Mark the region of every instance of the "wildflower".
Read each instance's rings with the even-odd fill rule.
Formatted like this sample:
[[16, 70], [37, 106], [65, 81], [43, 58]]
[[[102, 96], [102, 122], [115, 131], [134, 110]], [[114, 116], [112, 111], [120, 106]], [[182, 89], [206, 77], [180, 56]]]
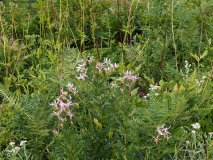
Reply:
[[136, 80], [140, 78], [139, 77], [138, 75], [133, 75], [135, 76], [131, 76], [130, 81], [131, 79], [134, 84]]
[[194, 129], [200, 129], [200, 124], [198, 123], [193, 123], [195, 124], [191, 124]]
[[154, 137], [153, 135], [154, 142], [157, 144], [159, 141], [160, 140], [162, 139], [158, 139], [160, 138], [158, 136]]
[[67, 110], [65, 109], [69, 107], [69, 106], [73, 105], [70, 101], [66, 103], [65, 103], [61, 101], [59, 101], [59, 103], [60, 109], [65, 110]]
[[77, 72], [86, 72], [87, 70], [85, 66], [86, 65], [82, 65], [78, 64], [77, 68], [76, 66]]
[[71, 91], [72, 91], [74, 86], [72, 85], [74, 84], [68, 83], [67, 86], [68, 90]]
[[78, 92], [75, 86], [72, 91], [72, 92], [75, 96]]
[[128, 71], [124, 72], [124, 77], [131, 80], [132, 76], [132, 72], [127, 70]]
[[20, 149], [20, 147], [16, 147], [14, 148], [17, 153]]
[[120, 90], [123, 94], [124, 92], [124, 88], [120, 88]]
[[118, 78], [117, 79], [117, 80], [122, 82], [123, 83], [124, 83], [125, 77], [120, 77]]
[[110, 66], [112, 70], [112, 71], [116, 71], [115, 70], [118, 66], [115, 62], [114, 64], [110, 64]]
[[20, 146], [22, 146], [26, 143], [28, 142], [25, 140], [20, 142]]
[[104, 71], [106, 72], [106, 74], [111, 71], [111, 68], [110, 67], [106, 67], [105, 69], [104, 67]]
[[54, 108], [58, 109], [58, 102], [60, 101], [55, 101], [52, 103], [50, 103], [50, 105], [56, 107]]
[[92, 56], [88, 57], [88, 60], [87, 60], [89, 63], [90, 65], [94, 60], [94, 56]]
[[80, 73], [80, 76], [75, 78], [79, 79], [77, 80], [83, 79], [81, 80], [85, 80], [85, 77], [89, 77], [84, 73]]
[[113, 82], [109, 85], [111, 85], [111, 88], [118, 88], [118, 85], [115, 83]]
[[191, 131], [193, 135], [194, 134], [197, 132], [194, 130]]
[[189, 139], [188, 141], [187, 139], [186, 144], [189, 145], [190, 143]]
[[60, 117], [60, 113], [61, 115], [62, 110], [60, 110], [56, 112], [54, 111], [53, 110], [53, 115], [56, 115], [59, 119]]
[[67, 114], [70, 118], [71, 120], [73, 116], [73, 113], [69, 110], [66, 112]]
[[60, 134], [59, 133], [59, 131], [55, 129], [51, 131], [56, 135]]
[[87, 60], [81, 59], [78, 61], [80, 62], [84, 65], [86, 65]]
[[165, 126], [165, 124], [161, 126], [158, 126], [156, 131], [158, 132], [158, 136], [159, 135], [165, 136], [163, 137], [166, 138], [168, 141], [169, 137], [170, 139], [169, 134], [172, 134], [168, 132], [168, 131], [171, 126], [167, 128], [163, 127]]
[[110, 66], [111, 62], [110, 63], [110, 59], [106, 58], [104, 58], [104, 64], [106, 64], [106, 66]]
[[15, 142], [10, 142], [9, 144], [10, 146], [14, 146], [15, 144]]
[[207, 133], [211, 136], [213, 135], [213, 132], [211, 132]]
[[158, 96], [160, 94], [156, 93], [155, 92], [155, 96]]
[[126, 86], [130, 88], [132, 85], [132, 83], [127, 83]]
[[60, 117], [59, 116], [59, 120], [62, 122], [66, 121], [68, 119]]
[[97, 62], [96, 65], [97, 70], [98, 68], [99, 73], [101, 73], [103, 68], [103, 64], [101, 62]]
[[70, 83], [68, 83], [67, 86], [68, 90], [74, 94], [75, 96], [77, 92], [78, 92], [76, 88], [75, 86], [74, 88], [74, 85]]

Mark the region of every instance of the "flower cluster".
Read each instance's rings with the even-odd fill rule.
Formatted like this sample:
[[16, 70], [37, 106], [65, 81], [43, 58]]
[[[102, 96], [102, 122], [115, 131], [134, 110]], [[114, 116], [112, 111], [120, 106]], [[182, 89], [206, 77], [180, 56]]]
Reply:
[[162, 136], [168, 140], [168, 139], [172, 137], [168, 135], [172, 133], [168, 133], [170, 132], [168, 131], [171, 126], [167, 128], [163, 127], [165, 126], [165, 124], [161, 126], [158, 126], [156, 132], [157, 130], [157, 134], [158, 133], [156, 137], [153, 136], [154, 142], [157, 143], [160, 141], [158, 140], [162, 140], [158, 137]]
[[198, 85], [200, 87], [202, 87], [205, 81], [206, 77], [207, 76], [203, 76], [199, 82]]
[[55, 107], [55, 111], [53, 111], [53, 114], [57, 116], [59, 121], [60, 121], [61, 126], [65, 120], [66, 122], [66, 116], [69, 116], [71, 120], [73, 116], [72, 108], [70, 107], [75, 105], [77, 104], [72, 102], [72, 96], [68, 93], [71, 92], [75, 95], [76, 95], [78, 91], [77, 91], [76, 87], [73, 86], [73, 84], [69, 83], [67, 86], [68, 91], [64, 91], [62, 87], [60, 89], [60, 94], [58, 98], [52, 103], [50, 105]]
[[[96, 64], [96, 69], [98, 69], [98, 74], [103, 73], [107, 74], [111, 72], [114, 72], [115, 70], [118, 66], [118, 64], [114, 63], [115, 64], [111, 63], [110, 59], [106, 58], [104, 58], [104, 62], [101, 62], [97, 61]], [[85, 59], [81, 59], [79, 62], [81, 63], [76, 67], [76, 71], [81, 73], [79, 74], [81, 75], [77, 76], [78, 81], [79, 80], [85, 80], [86, 77], [88, 77], [87, 74], [87, 67], [86, 69], [87, 61], [89, 65], [90, 64], [94, 61], [93, 55], [92, 57], [88, 57], [85, 61]]]
[[[191, 124], [191, 125], [194, 129], [199, 130], [201, 126], [200, 125], [199, 123], [193, 123], [195, 124]], [[197, 132], [194, 130], [190, 131], [194, 134]]]
[[184, 77], [186, 81], [187, 81], [190, 69], [191, 65], [192, 64], [188, 64], [190, 63], [186, 60], [185, 61], [185, 73]]
[[96, 61], [96, 70], [97, 68], [99, 73], [105, 72], [103, 73], [107, 74], [111, 72], [114, 72], [115, 70], [118, 66], [118, 64], [114, 63], [115, 64], [111, 63], [110, 59], [106, 58], [104, 58], [104, 62], [103, 63], [98, 61], [97, 63]]
[[15, 156], [19, 151], [21, 148], [20, 147], [21, 147], [25, 145], [27, 142], [28, 141], [24, 140], [20, 142], [20, 146], [19, 148], [18, 146], [15, 146], [15, 142], [11, 142], [10, 141], [9, 146], [13, 148], [10, 150], [6, 150], [7, 154], [8, 152], [10, 157], [13, 156]]
[[87, 67], [86, 69], [87, 61], [90, 65], [94, 60], [94, 57], [92, 56], [90, 57], [89, 57], [86, 59], [82, 59], [78, 62], [80, 62], [76, 68], [77, 72], [80, 72], [80, 75], [78, 76], [77, 77], [78, 80], [85, 80], [85, 79], [87, 76]]
[[[150, 86], [149, 90], [153, 93], [154, 93], [155, 96], [158, 96], [160, 94], [156, 92], [160, 89], [160, 86], [156, 85], [154, 85], [150, 84]], [[147, 94], [143, 97], [146, 98], [150, 95], [148, 94]]]
[[117, 81], [119, 81], [123, 84], [127, 84], [125, 85], [129, 87], [129, 88], [135, 83], [138, 78], [139, 80], [139, 75], [137, 74], [138, 75], [134, 75], [132, 71], [128, 71], [128, 69], [125, 73], [124, 71], [124, 76], [122, 77], [117, 78]]

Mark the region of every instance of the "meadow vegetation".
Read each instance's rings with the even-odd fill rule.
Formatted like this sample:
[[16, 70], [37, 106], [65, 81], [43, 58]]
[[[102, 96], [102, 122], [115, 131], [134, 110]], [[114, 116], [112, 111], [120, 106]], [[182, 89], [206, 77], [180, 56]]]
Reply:
[[212, 44], [213, 34], [213, 1], [209, 0], [81, 0], [44, 0], [8, 1], [2, 0], [0, 4], [0, 159], [25, 160], [59, 160], [63, 159], [72, 160], [79, 160], [86, 159], [90, 160], [105, 159], [134, 160], [140, 159], [147, 160], [185, 160], [194, 159], [211, 160], [213, 156], [213, 84], [212, 80], [213, 72], [213, 48]]

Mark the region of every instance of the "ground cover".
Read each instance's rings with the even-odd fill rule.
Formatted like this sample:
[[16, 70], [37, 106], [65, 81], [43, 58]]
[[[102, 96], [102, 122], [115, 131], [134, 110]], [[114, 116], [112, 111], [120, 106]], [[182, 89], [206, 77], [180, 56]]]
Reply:
[[88, 0], [70, 0], [6, 1], [2, 0], [0, 4], [0, 118], [0, 159], [74, 159], [145, 159], [149, 160], [174, 159], [212, 159], [213, 110], [213, 93], [212, 84], [213, 64], [212, 42], [213, 34], [213, 2], [209, 0], [181, 0], [177, 1], [171, 0], [118, 0], [114, 1]]

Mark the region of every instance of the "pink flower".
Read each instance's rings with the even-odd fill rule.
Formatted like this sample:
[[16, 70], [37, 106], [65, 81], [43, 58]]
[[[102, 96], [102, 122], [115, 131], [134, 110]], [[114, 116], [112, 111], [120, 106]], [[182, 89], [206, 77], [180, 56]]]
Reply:
[[73, 86], [73, 84], [69, 83], [67, 85], [68, 90], [74, 94], [75, 96], [77, 92], [78, 92], [76, 88], [76, 87]]
[[84, 65], [86, 65], [87, 60], [81, 59], [78, 61], [80, 62]]
[[85, 65], [81, 65], [79, 64], [76, 68], [78, 72], [86, 72], [87, 70], [85, 67]]
[[75, 78], [79, 79], [77, 80], [82, 80], [80, 79], [85, 80], [85, 77], [89, 77], [84, 73], [80, 73], [80, 76]]
[[98, 68], [99, 73], [101, 73], [103, 68], [103, 64], [101, 62], [97, 62], [96, 65], [97, 70]]
[[59, 133], [59, 131], [55, 129], [51, 131], [56, 135], [60, 134]]
[[56, 107], [54, 108], [58, 109], [58, 106], [59, 102], [60, 101], [56, 100], [52, 103], [50, 103], [50, 105]]
[[111, 64], [110, 59], [106, 58], [104, 58], [104, 64], [106, 64], [106, 66], [110, 66]]
[[139, 76], [137, 75], [133, 75], [135, 76], [131, 76], [131, 78], [129, 79], [131, 79], [133, 83], [138, 79], [139, 79]]
[[115, 62], [114, 64], [110, 64], [111, 70], [114, 71], [115, 71], [115, 70], [118, 66]]
[[94, 56], [92, 56], [88, 57], [88, 60], [87, 60], [89, 63], [90, 65], [94, 60]]
[[71, 120], [73, 116], [73, 113], [69, 110], [66, 112], [67, 114], [70, 118]]
[[133, 72], [132, 74], [132, 72], [127, 70], [128, 71], [124, 72], [124, 77], [128, 79], [131, 79], [132, 77]]
[[117, 79], [117, 80], [122, 82], [123, 83], [124, 83], [125, 77], [120, 77], [118, 78]]
[[56, 112], [54, 111], [53, 110], [53, 115], [55, 115], [59, 118], [60, 118], [61, 110], [60, 110]]

